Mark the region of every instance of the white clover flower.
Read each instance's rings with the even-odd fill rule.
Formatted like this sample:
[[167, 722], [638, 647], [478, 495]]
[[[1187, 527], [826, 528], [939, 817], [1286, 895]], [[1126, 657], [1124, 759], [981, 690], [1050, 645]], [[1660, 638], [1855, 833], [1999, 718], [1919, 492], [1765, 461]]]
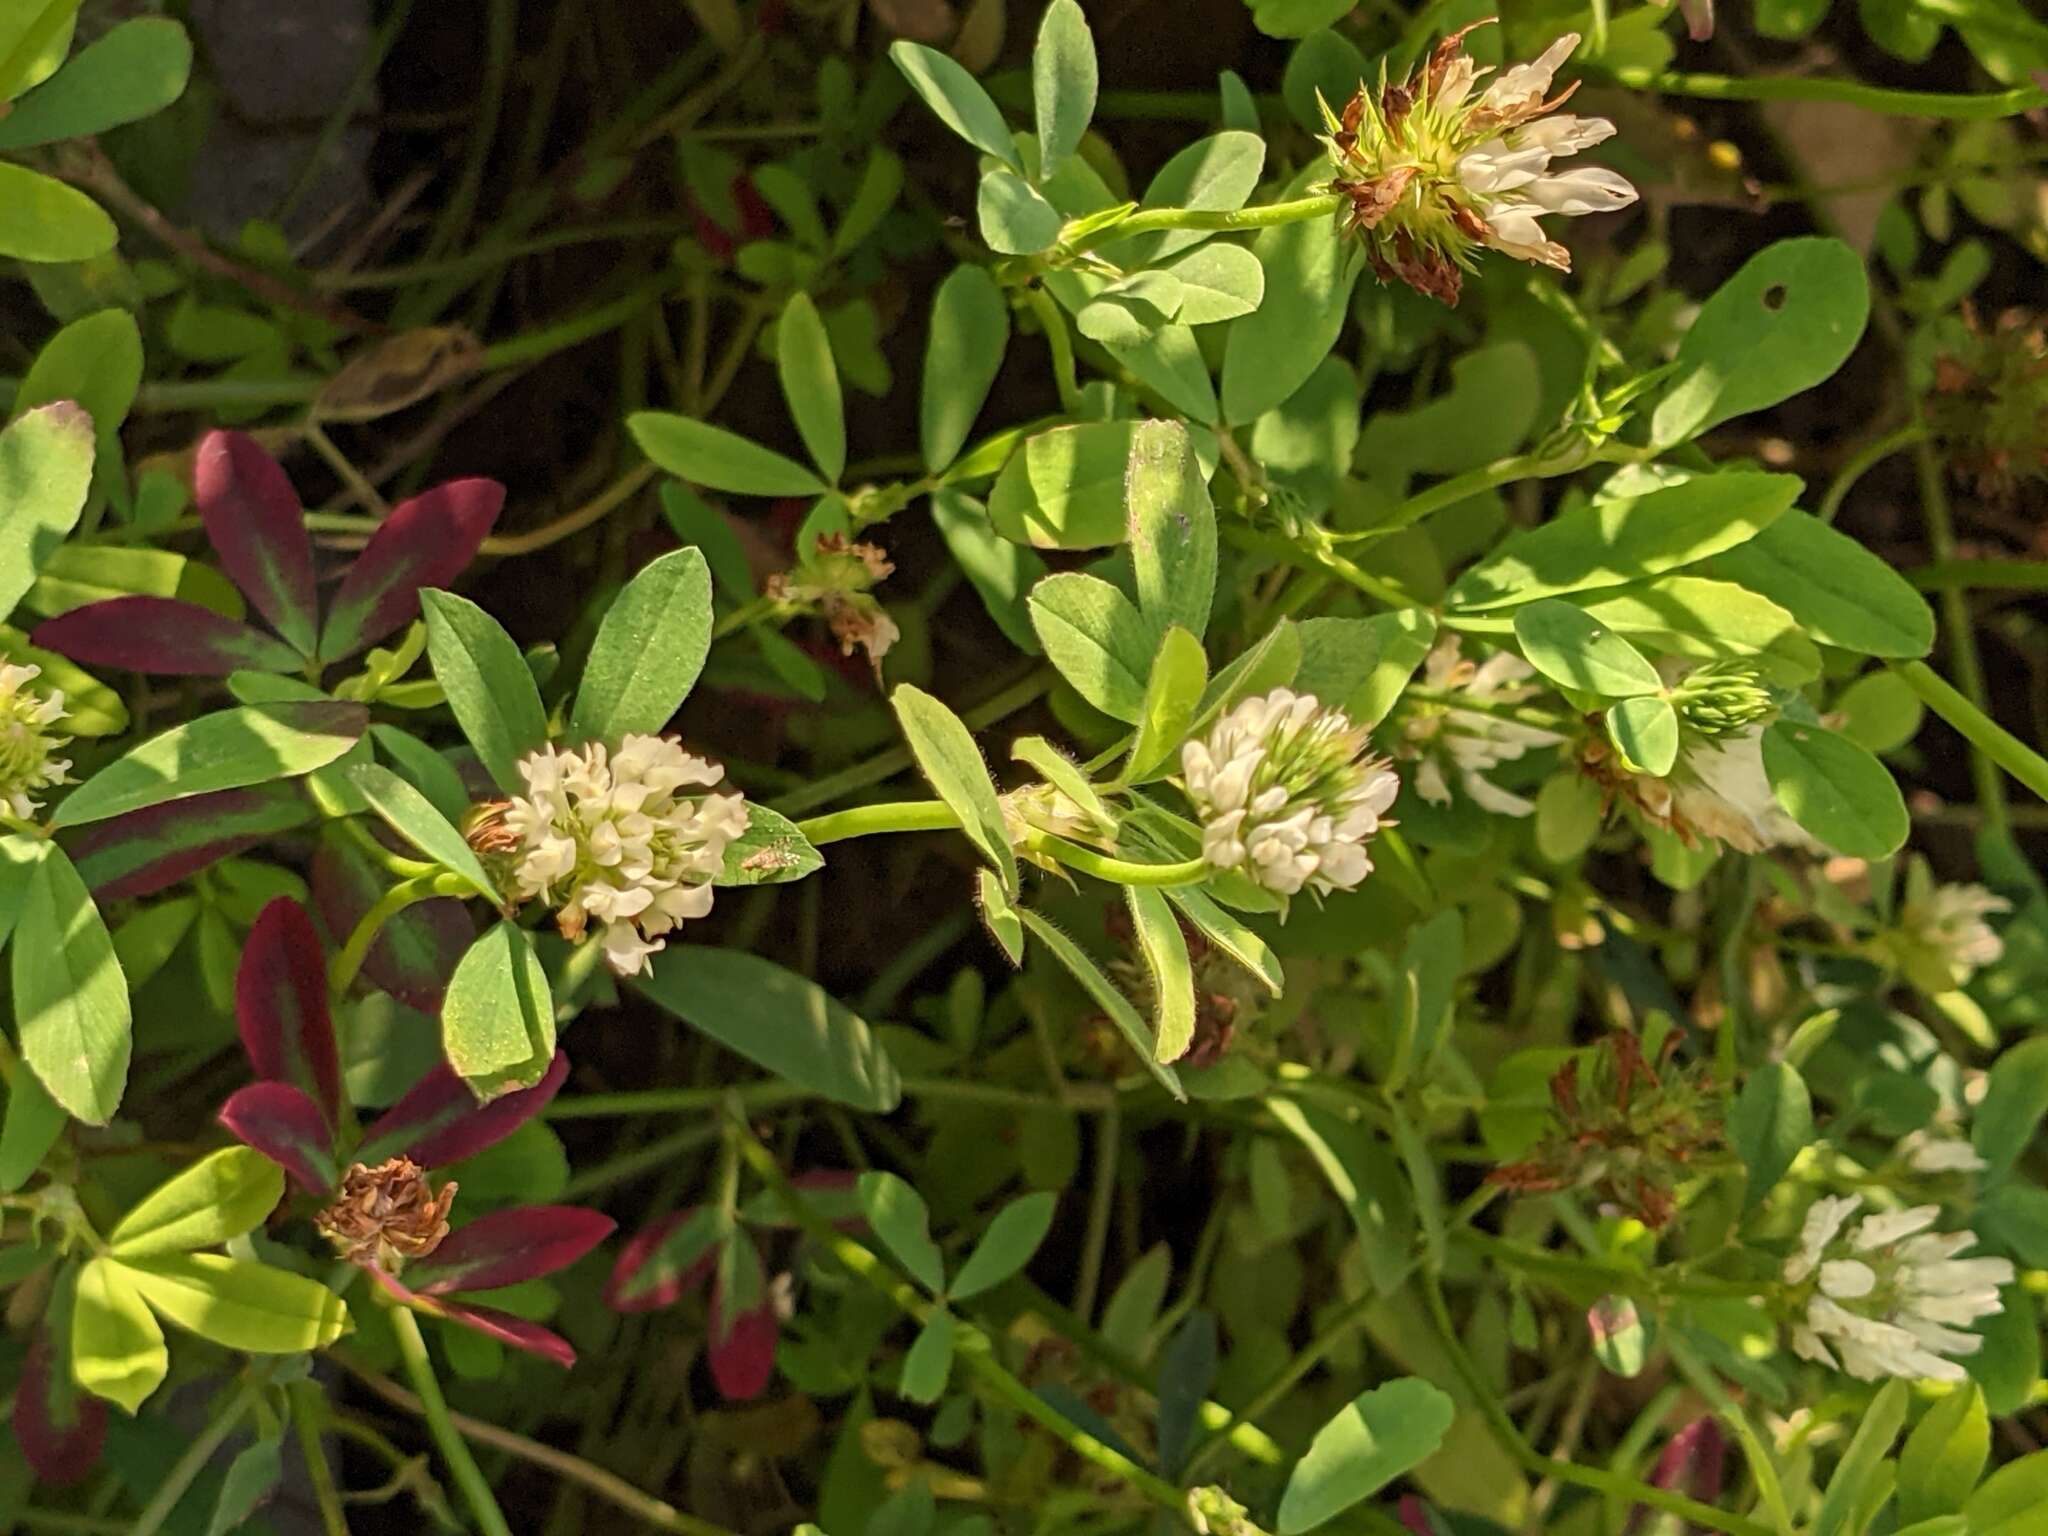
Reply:
[[1966, 1374], [1955, 1358], [1976, 1353], [1983, 1346], [1980, 1335], [1963, 1331], [1972, 1321], [2000, 1312], [1999, 1288], [2013, 1280], [2015, 1268], [2006, 1258], [1958, 1258], [1978, 1241], [1972, 1231], [1929, 1232], [1940, 1211], [1932, 1205], [1870, 1215], [1848, 1230], [1848, 1220], [1860, 1206], [1860, 1196], [1816, 1199], [1804, 1220], [1800, 1246], [1783, 1268], [1787, 1283], [1809, 1288], [1801, 1319], [1790, 1328], [1791, 1345], [1798, 1355], [1868, 1381], [1890, 1376], [1960, 1381]]
[[1908, 868], [1904, 898], [1893, 925], [1869, 940], [1869, 950], [1879, 960], [1896, 968], [1911, 985], [1932, 996], [1964, 986], [1979, 968], [1996, 963], [2003, 955], [2003, 941], [1985, 919], [2010, 910], [2010, 903], [1979, 884], [1935, 884], [1924, 860], [1915, 859]]
[[517, 841], [513, 877], [520, 900], [539, 898], [557, 907], [557, 926], [565, 938], [579, 941], [592, 919], [602, 925], [605, 957], [616, 974], [627, 976], [646, 969], [648, 956], [664, 948], [662, 935], [709, 912], [726, 848], [748, 829], [748, 809], [740, 794], [686, 794], [686, 788], [715, 786], [723, 776], [720, 767], [684, 751], [673, 739], [628, 734], [610, 754], [601, 742], [576, 750], [549, 747], [531, 754], [518, 764], [528, 795], [512, 799], [502, 813], [502, 825]]
[[1183, 746], [1183, 782], [1202, 824], [1204, 858], [1219, 869], [1243, 869], [1256, 883], [1285, 896], [1307, 887], [1321, 894], [1357, 886], [1373, 868], [1363, 843], [1377, 832], [1400, 787], [1382, 760], [1362, 756], [1367, 734], [1340, 711], [1326, 708], [1314, 697], [1282, 688], [1242, 702], [1214, 726], [1206, 740], [1191, 740]]
[[1616, 132], [1611, 121], [1555, 113], [1576, 87], [1549, 98], [1555, 73], [1580, 42], [1576, 32], [1559, 37], [1536, 61], [1509, 67], [1475, 95], [1484, 74], [1462, 50], [1467, 27], [1440, 40], [1420, 75], [1372, 92], [1362, 84], [1339, 116], [1323, 108], [1328, 133], [1324, 139], [1336, 171], [1330, 186], [1347, 200], [1341, 215], [1346, 228], [1362, 235], [1381, 280], [1397, 279], [1453, 305], [1481, 247], [1569, 271], [1569, 254], [1540, 227], [1542, 217], [1615, 211], [1636, 201], [1636, 189], [1617, 173], [1597, 166], [1552, 170], [1552, 162], [1598, 144]]
[[1762, 761], [1762, 732], [1766, 722], [1760, 720], [1740, 729], [1713, 736], [1683, 727], [1677, 759], [1668, 775], [1661, 778], [1637, 772], [1603, 741], [1589, 741], [1584, 760], [1585, 769], [1611, 794], [1631, 802], [1647, 820], [1692, 844], [1706, 838], [1744, 853], [1758, 853], [1775, 846], [1819, 853], [1826, 851], [1777, 803]]
[[1458, 636], [1447, 636], [1432, 649], [1424, 663], [1422, 682], [1428, 691], [1471, 703], [1432, 701], [1418, 705], [1402, 721], [1403, 744], [1398, 754], [1419, 759], [1414, 781], [1418, 794], [1435, 805], [1450, 802], [1452, 774], [1474, 803], [1491, 812], [1516, 817], [1532, 815], [1535, 803], [1498, 787], [1485, 776], [1489, 770], [1562, 739], [1557, 733], [1517, 721], [1490, 710], [1517, 704], [1540, 690], [1526, 681], [1536, 675], [1532, 666], [1510, 651], [1499, 651], [1478, 665], [1462, 656]]
[[1981, 1172], [1988, 1166], [1969, 1141], [1935, 1137], [1924, 1131], [1916, 1131], [1901, 1141], [1899, 1149], [1910, 1168], [1917, 1172], [1929, 1174], [1966, 1173]]
[[64, 698], [60, 689], [42, 693], [26, 687], [41, 675], [38, 666], [0, 663], [0, 799], [15, 818], [32, 819], [42, 804], [29, 792], [66, 783], [71, 762], [53, 755], [71, 739], [47, 731], [65, 717]]

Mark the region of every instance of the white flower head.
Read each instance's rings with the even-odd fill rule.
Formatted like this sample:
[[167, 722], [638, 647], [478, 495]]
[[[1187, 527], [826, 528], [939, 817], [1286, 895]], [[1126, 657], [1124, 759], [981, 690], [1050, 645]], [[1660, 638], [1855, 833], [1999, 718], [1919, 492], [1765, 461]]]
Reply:
[[1534, 669], [1513, 652], [1499, 651], [1478, 664], [1462, 656], [1458, 636], [1447, 635], [1435, 645], [1423, 663], [1423, 688], [1436, 697], [1415, 706], [1401, 719], [1402, 739], [1396, 755], [1418, 760], [1414, 786], [1423, 798], [1436, 805], [1451, 801], [1453, 779], [1478, 806], [1496, 814], [1523, 817], [1534, 813], [1534, 802], [1496, 786], [1486, 775], [1492, 769], [1562, 739], [1556, 732], [1518, 721], [1502, 712], [1535, 694]]
[[14, 817], [31, 820], [42, 805], [30, 792], [66, 783], [71, 762], [54, 756], [70, 740], [48, 730], [66, 717], [62, 691], [41, 692], [27, 687], [40, 676], [40, 667], [0, 662], [0, 798]]
[[1575, 87], [1550, 96], [1555, 75], [1580, 41], [1576, 32], [1558, 37], [1537, 60], [1505, 68], [1484, 90], [1474, 91], [1484, 74], [1462, 50], [1467, 27], [1442, 39], [1418, 75], [1371, 92], [1363, 83], [1339, 116], [1324, 106], [1327, 145], [1335, 171], [1330, 187], [1345, 198], [1340, 215], [1346, 229], [1361, 235], [1381, 280], [1397, 279], [1450, 305], [1458, 302], [1463, 272], [1473, 269], [1483, 247], [1568, 271], [1569, 254], [1545, 234], [1539, 219], [1619, 210], [1637, 200], [1636, 189], [1618, 173], [1597, 166], [1552, 170], [1553, 162], [1602, 142], [1616, 131], [1611, 121], [1557, 113]]
[[557, 926], [565, 938], [580, 940], [593, 920], [600, 925], [607, 962], [622, 977], [647, 969], [647, 957], [663, 948], [667, 932], [711, 911], [714, 880], [730, 844], [746, 832], [750, 815], [739, 794], [691, 793], [718, 784], [721, 768], [684, 751], [674, 739], [628, 734], [613, 752], [597, 742], [580, 749], [543, 748], [518, 764], [528, 794], [511, 799], [502, 812], [502, 826], [516, 840], [513, 878], [519, 899], [541, 899], [557, 907]]
[[1356, 887], [1373, 868], [1363, 844], [1378, 831], [1397, 794], [1399, 781], [1382, 760], [1364, 756], [1366, 733], [1339, 710], [1324, 707], [1315, 697], [1282, 688], [1242, 702], [1216, 724], [1206, 739], [1186, 742], [1182, 759], [1185, 788], [1202, 824], [1204, 859], [1220, 869], [1242, 869], [1255, 882], [1282, 895], [1293, 895], [1306, 886], [1319, 894]]
[[1806, 1214], [1799, 1248], [1784, 1266], [1784, 1279], [1803, 1292], [1803, 1309], [1790, 1326], [1790, 1341], [1796, 1354], [1868, 1381], [1892, 1376], [1957, 1381], [1966, 1374], [1955, 1360], [1981, 1349], [1981, 1336], [1964, 1331], [1973, 1321], [2000, 1311], [1999, 1287], [2014, 1280], [2014, 1266], [2004, 1258], [1960, 1259], [1977, 1241], [1971, 1231], [1931, 1232], [1940, 1210], [1931, 1205], [1871, 1214], [1849, 1227], [1861, 1199], [1851, 1196], [1817, 1198]]
[[1933, 1175], [1981, 1172], [1988, 1166], [1969, 1141], [1935, 1136], [1923, 1131], [1916, 1131], [1901, 1141], [1899, 1149], [1909, 1167], [1916, 1172]]
[[1925, 861], [1916, 857], [1908, 868], [1904, 898], [1894, 923], [1869, 941], [1870, 950], [1878, 959], [1896, 968], [1911, 985], [1932, 996], [1964, 986], [1979, 969], [1996, 963], [2004, 955], [2003, 941], [1987, 919], [2010, 910], [2010, 902], [1978, 884], [1935, 884]]

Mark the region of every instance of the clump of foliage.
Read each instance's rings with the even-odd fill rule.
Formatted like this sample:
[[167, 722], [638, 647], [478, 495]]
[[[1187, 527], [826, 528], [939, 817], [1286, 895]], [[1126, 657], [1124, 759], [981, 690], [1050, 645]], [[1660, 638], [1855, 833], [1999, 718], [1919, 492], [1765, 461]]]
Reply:
[[1124, 90], [1132, 52], [1208, 46], [1177, 8], [692, 0], [678, 7], [445, 8], [486, 43], [448, 154], [309, 225], [298, 216], [372, 80], [449, 22], [395, 5], [273, 216], [221, 233], [185, 221], [178, 168], [212, 152], [181, 23], [87, 0], [0, 0], [0, 305], [19, 370], [0, 387], [0, 927], [8, 953], [0, 1126], [0, 1529], [158, 1531], [577, 1530], [604, 1520], [693, 1535], [984, 1536], [1030, 1530], [1592, 1536], [2022, 1536], [2042, 1528], [2048, 934], [2038, 512], [2048, 471], [2042, 162], [2048, 31], [2020, 2], [1569, 6], [1218, 0], [1200, 9], [1241, 54], [1210, 90]]

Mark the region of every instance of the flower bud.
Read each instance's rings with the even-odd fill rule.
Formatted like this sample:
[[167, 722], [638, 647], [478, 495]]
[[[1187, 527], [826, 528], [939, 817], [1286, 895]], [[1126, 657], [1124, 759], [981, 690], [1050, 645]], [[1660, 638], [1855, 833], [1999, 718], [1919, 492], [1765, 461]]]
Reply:
[[1732, 735], [1773, 715], [1778, 707], [1772, 692], [1753, 663], [1738, 660], [1712, 663], [1693, 669], [1674, 686], [1669, 699], [1683, 723], [1706, 736]]

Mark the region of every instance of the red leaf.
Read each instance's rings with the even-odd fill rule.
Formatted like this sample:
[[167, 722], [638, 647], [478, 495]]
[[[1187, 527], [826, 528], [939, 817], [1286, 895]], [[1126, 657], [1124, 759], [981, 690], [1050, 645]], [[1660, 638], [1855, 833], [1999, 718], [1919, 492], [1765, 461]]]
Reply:
[[1663, 1489], [1684, 1491], [1703, 1503], [1715, 1504], [1723, 1489], [1727, 1445], [1720, 1424], [1711, 1416], [1703, 1415], [1682, 1428], [1666, 1445], [1651, 1479], [1652, 1485]]
[[577, 1354], [569, 1343], [550, 1330], [494, 1308], [473, 1306], [416, 1293], [388, 1274], [373, 1267], [366, 1272], [390, 1295], [411, 1310], [465, 1326], [500, 1342], [568, 1368], [574, 1366]]
[[515, 1091], [480, 1105], [465, 1082], [445, 1065], [428, 1074], [368, 1128], [355, 1160], [371, 1165], [401, 1154], [428, 1168], [457, 1162], [496, 1144], [543, 1110], [565, 1081], [569, 1063], [565, 1053], [558, 1051], [543, 1077], [531, 1088]]
[[566, 1369], [574, 1366], [577, 1358], [574, 1348], [561, 1336], [546, 1328], [497, 1309], [436, 1300], [432, 1303], [444, 1317], [519, 1350], [548, 1360]]
[[419, 588], [445, 586], [468, 565], [502, 509], [506, 491], [495, 481], [465, 478], [438, 486], [394, 508], [349, 569], [333, 599], [319, 645], [322, 660], [330, 662], [347, 657], [417, 617]]
[[280, 896], [263, 908], [250, 932], [236, 976], [236, 1010], [242, 1044], [259, 1079], [292, 1084], [309, 1093], [331, 1124], [337, 1123], [340, 1112], [340, 1064], [327, 1002], [326, 963], [320, 939], [304, 909], [291, 899]]
[[173, 598], [131, 595], [90, 603], [43, 622], [32, 632], [31, 643], [89, 667], [110, 667], [149, 674], [221, 676], [240, 670], [291, 672], [299, 670], [303, 659], [283, 642], [248, 625], [192, 603]]
[[[439, 898], [410, 906], [386, 923], [365, 958], [361, 973], [367, 981], [421, 1012], [438, 1015], [444, 990], [475, 935], [474, 923], [462, 901], [453, 898]], [[348, 934], [383, 892], [384, 884], [361, 851], [338, 836], [323, 837], [311, 868], [313, 893], [329, 933]]]
[[12, 1408], [12, 1429], [24, 1456], [40, 1481], [57, 1487], [82, 1481], [99, 1460], [108, 1418], [103, 1400], [79, 1390], [68, 1378], [68, 1361], [57, 1358], [46, 1328], [38, 1326], [28, 1348]]
[[663, 1309], [704, 1284], [716, 1262], [714, 1246], [722, 1228], [718, 1213], [710, 1207], [695, 1207], [671, 1215], [637, 1232], [622, 1251], [604, 1291], [605, 1305], [623, 1314]]
[[225, 570], [257, 610], [300, 652], [310, 655], [315, 648], [318, 615], [313, 554], [296, 493], [281, 466], [252, 438], [240, 432], [214, 431], [201, 440], [194, 460], [195, 501], [210, 541]]
[[714, 1301], [709, 1359], [713, 1378], [722, 1396], [731, 1401], [747, 1401], [760, 1396], [772, 1378], [779, 1327], [772, 1304], [766, 1303], [731, 1320], [720, 1340], [720, 1318]]
[[161, 890], [212, 864], [312, 819], [312, 808], [294, 784], [282, 782], [201, 794], [108, 819], [66, 834], [63, 841], [91, 892], [103, 902], [142, 896]]
[[434, 1295], [487, 1290], [545, 1276], [573, 1264], [610, 1235], [617, 1224], [606, 1215], [572, 1206], [526, 1206], [490, 1213], [453, 1232], [431, 1255], [410, 1265], [407, 1272], [416, 1292]]
[[339, 1183], [331, 1125], [319, 1106], [303, 1091], [287, 1082], [269, 1081], [248, 1085], [231, 1095], [218, 1114], [219, 1121], [240, 1141], [265, 1155], [291, 1175], [310, 1194], [325, 1195]]

